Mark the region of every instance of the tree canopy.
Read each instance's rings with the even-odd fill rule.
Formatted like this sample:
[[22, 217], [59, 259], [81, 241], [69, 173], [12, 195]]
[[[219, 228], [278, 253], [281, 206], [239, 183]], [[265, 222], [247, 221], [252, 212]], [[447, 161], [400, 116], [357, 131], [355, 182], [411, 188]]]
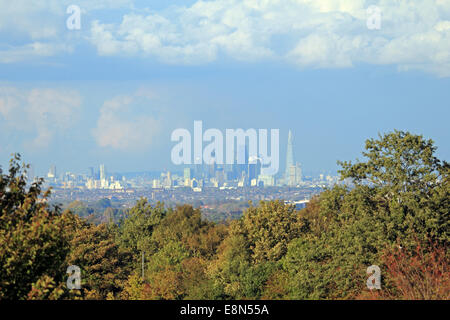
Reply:
[[[14, 155], [7, 173], [0, 172], [0, 299], [365, 299], [450, 299], [449, 240], [449, 214], [450, 206], [449, 163], [437, 159], [434, 141], [407, 132], [395, 131], [367, 140], [362, 160], [341, 162], [341, 178], [351, 182], [351, 186], [340, 184], [326, 190], [311, 200], [305, 209], [299, 211], [282, 200], [261, 202], [256, 205], [250, 203], [239, 218], [225, 223], [216, 223], [203, 219], [201, 210], [185, 204], [170, 209], [162, 203], [152, 204], [145, 198], [141, 199], [119, 219], [109, 201], [101, 200], [96, 204], [103, 209], [103, 219], [92, 220], [87, 207], [82, 202], [74, 202], [64, 211], [48, 203], [49, 191], [42, 191], [42, 179], [27, 183], [25, 165], [20, 165], [20, 155]], [[366, 288], [367, 266], [378, 265], [382, 273], [382, 291], [373, 292]], [[70, 264], [80, 266], [82, 289], [70, 291], [65, 284], [67, 268]]]

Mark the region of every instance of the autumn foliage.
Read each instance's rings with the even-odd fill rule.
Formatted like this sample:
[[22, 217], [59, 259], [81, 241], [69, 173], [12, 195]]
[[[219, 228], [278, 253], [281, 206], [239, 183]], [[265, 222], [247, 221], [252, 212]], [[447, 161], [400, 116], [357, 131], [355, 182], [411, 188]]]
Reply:
[[[450, 165], [434, 157], [435, 149], [432, 141], [409, 133], [396, 131], [367, 141], [364, 161], [342, 163], [341, 175], [352, 182], [352, 186], [336, 186], [323, 192], [312, 200], [306, 209], [300, 211], [280, 200], [250, 204], [239, 219], [219, 224], [205, 220], [200, 210], [186, 204], [171, 208], [142, 199], [114, 224], [112, 210], [106, 212], [102, 223], [93, 223], [79, 201], [64, 211], [48, 203], [50, 191], [42, 192], [42, 179], [29, 184], [25, 177], [26, 166], [21, 166], [18, 154], [12, 159], [9, 172], [0, 174], [0, 299], [274, 299], [450, 299], [449, 251], [450, 227]], [[381, 290], [370, 290], [366, 288], [367, 266], [376, 265], [381, 268]], [[72, 264], [81, 268], [81, 290], [68, 290], [66, 269]], [[74, 208], [87, 214], [79, 216], [71, 213]]]
[[418, 244], [414, 247], [409, 249], [398, 246], [385, 250], [382, 256], [382, 260], [386, 270], [385, 277], [385, 284], [386, 288], [372, 292], [365, 292], [358, 298], [379, 299], [423, 300], [446, 300], [450, 299], [450, 267], [448, 253], [444, 246], [429, 242], [424, 244]]

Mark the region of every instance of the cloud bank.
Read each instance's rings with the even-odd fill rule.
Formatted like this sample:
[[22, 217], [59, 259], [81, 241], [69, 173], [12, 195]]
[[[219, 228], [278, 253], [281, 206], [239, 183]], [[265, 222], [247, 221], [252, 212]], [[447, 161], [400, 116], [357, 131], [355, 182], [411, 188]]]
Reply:
[[24, 143], [32, 147], [48, 147], [55, 135], [63, 132], [73, 125], [76, 120], [78, 112], [81, 106], [81, 98], [77, 91], [69, 90], [45, 89], [38, 88], [36, 89], [24, 90], [12, 87], [0, 87], [0, 121], [3, 130], [13, 131], [16, 133], [28, 133], [32, 138]]
[[[401, 70], [421, 70], [443, 77], [450, 77], [450, 0], [234, 0], [197, 1], [188, 6], [171, 6], [169, 1], [166, 9], [139, 8], [132, 0], [81, 1], [77, 3], [89, 18], [83, 17], [83, 28], [76, 36], [65, 29], [66, 8], [72, 1], [44, 0], [16, 0], [13, 4], [5, 0], [0, 0], [0, 34], [3, 43], [9, 44], [0, 46], [0, 63], [24, 61], [33, 57], [71, 54], [76, 46], [87, 42], [94, 46], [99, 56], [111, 56], [151, 58], [165, 64], [197, 65], [220, 61], [224, 59], [245, 62], [257, 62], [274, 61], [294, 65], [300, 68], [348, 68], [361, 64], [397, 66]], [[381, 11], [381, 29], [372, 31], [367, 27], [368, 11], [369, 6], [377, 6]], [[115, 18], [106, 20], [101, 13], [112, 9], [116, 10]], [[14, 38], [7, 38], [11, 32]]]
[[[90, 39], [100, 55], [113, 55], [153, 57], [164, 63], [185, 64], [202, 64], [218, 60], [223, 56], [242, 61], [281, 61], [297, 65], [302, 68], [344, 68], [363, 63], [378, 65], [396, 65], [402, 70], [419, 69], [442, 76], [450, 76], [450, 0], [428, 0], [400, 1], [384, 0], [378, 1], [346, 0], [216, 0], [212, 1], [198, 1], [190, 7], [175, 7], [162, 13], [154, 12], [148, 14], [130, 13], [124, 15], [120, 23], [107, 24], [97, 21], [92, 22]], [[368, 8], [375, 4], [381, 11], [381, 27], [378, 31], [367, 28]]]
[[107, 147], [124, 151], [133, 150], [142, 150], [151, 145], [156, 136], [160, 133], [161, 126], [152, 107], [152, 96], [139, 90], [136, 94], [118, 96], [104, 102], [100, 110], [100, 116], [97, 122], [97, 125], [92, 132], [97, 144], [101, 147]]

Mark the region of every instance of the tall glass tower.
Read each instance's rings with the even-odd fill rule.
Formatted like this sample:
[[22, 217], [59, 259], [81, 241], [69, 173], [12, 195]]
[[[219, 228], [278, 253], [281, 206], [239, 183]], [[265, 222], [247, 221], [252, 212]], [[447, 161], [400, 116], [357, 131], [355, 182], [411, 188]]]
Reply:
[[286, 157], [286, 161], [285, 178], [286, 183], [289, 179], [289, 171], [292, 166], [294, 166], [294, 162], [293, 145], [293, 139], [291, 130], [289, 130], [288, 136], [288, 140]]
[[106, 165], [102, 164], [100, 166], [100, 180], [105, 180], [106, 178], [106, 173], [105, 166]]

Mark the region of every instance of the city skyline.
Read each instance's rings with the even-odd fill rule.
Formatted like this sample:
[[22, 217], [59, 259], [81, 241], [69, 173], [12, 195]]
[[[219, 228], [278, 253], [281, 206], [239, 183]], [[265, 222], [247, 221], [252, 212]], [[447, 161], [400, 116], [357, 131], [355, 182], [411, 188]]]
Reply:
[[[88, 167], [87, 173], [67, 172], [58, 172], [55, 164], [51, 165], [47, 174], [43, 176], [45, 187], [53, 187], [56, 191], [56, 198], [60, 199], [65, 190], [72, 190], [82, 197], [92, 198], [85, 193], [103, 191], [110, 192], [109, 197], [116, 197], [118, 193], [133, 194], [138, 191], [152, 194], [152, 200], [155, 200], [154, 191], [159, 192], [163, 190], [173, 192], [180, 191], [182, 195], [191, 200], [198, 198], [196, 194], [200, 193], [202, 198], [207, 193], [214, 189], [229, 195], [227, 191], [246, 197], [246, 190], [250, 188], [260, 190], [252, 193], [257, 197], [265, 193], [261, 190], [267, 188], [270, 189], [264, 197], [272, 197], [276, 194], [285, 193], [284, 187], [288, 187], [288, 194], [292, 190], [297, 190], [292, 201], [298, 205], [305, 205], [309, 199], [298, 199], [299, 192], [311, 192], [310, 196], [321, 189], [339, 184], [347, 185], [348, 181], [342, 181], [338, 175], [333, 175], [322, 172], [317, 175], [308, 176], [303, 174], [302, 167], [293, 154], [293, 135], [290, 129], [285, 147], [286, 161], [285, 169], [278, 172], [271, 172], [263, 169], [265, 151], [261, 151], [261, 146], [251, 146], [251, 141], [256, 139], [256, 133], [249, 130], [246, 135], [243, 131], [236, 136], [231, 135], [237, 142], [232, 161], [216, 163], [217, 158], [195, 163], [177, 165], [182, 171], [165, 171], [143, 172], [130, 174], [115, 172], [109, 172], [105, 164], [101, 164], [96, 167]], [[34, 169], [32, 166], [28, 172], [28, 182], [36, 181]], [[74, 194], [70, 194], [61, 199], [71, 198]], [[134, 196], [126, 195], [125, 199], [133, 199]], [[255, 152], [259, 152], [260, 157], [254, 157]], [[217, 156], [214, 150], [213, 157]], [[273, 157], [273, 149], [270, 156]], [[216, 133], [218, 129], [213, 129]], [[263, 149], [267, 149], [266, 145]]]
[[[264, 164], [261, 146], [251, 146], [251, 137], [246, 138], [243, 131], [241, 138], [235, 137], [237, 143], [232, 162], [223, 163], [223, 158], [218, 164], [215, 158], [210, 164], [209, 161], [194, 164], [193, 163], [178, 165], [178, 169], [183, 168], [182, 175], [179, 171], [157, 171], [150, 174], [153, 178], [144, 178], [146, 173], [136, 173], [136, 177], [142, 177], [143, 186], [148, 185], [149, 180], [153, 188], [189, 187], [195, 189], [204, 187], [250, 187], [285, 186], [296, 187], [302, 185], [303, 181], [302, 170], [293, 153], [293, 131], [289, 130], [287, 142], [284, 149], [286, 153], [286, 165], [283, 172], [263, 170]], [[61, 172], [57, 174], [56, 164], [52, 164], [44, 177], [47, 184], [55, 187], [91, 189], [124, 189], [137, 186], [130, 185], [126, 178], [126, 174], [115, 172], [108, 172], [105, 164], [100, 164], [96, 171], [95, 167], [89, 167], [87, 175], [74, 172]], [[34, 168], [30, 167], [28, 176], [30, 181], [35, 178]], [[339, 182], [337, 177], [333, 178], [328, 174], [326, 180], [333, 183]], [[256, 157], [249, 152], [252, 148], [254, 153], [259, 151], [260, 157]], [[325, 181], [323, 172], [319, 176], [321, 181]], [[273, 157], [273, 149], [270, 156]], [[275, 149], [280, 151], [279, 146]], [[251, 135], [251, 131], [246, 132]], [[240, 150], [242, 154], [238, 155]], [[244, 145], [238, 143], [245, 143]]]

